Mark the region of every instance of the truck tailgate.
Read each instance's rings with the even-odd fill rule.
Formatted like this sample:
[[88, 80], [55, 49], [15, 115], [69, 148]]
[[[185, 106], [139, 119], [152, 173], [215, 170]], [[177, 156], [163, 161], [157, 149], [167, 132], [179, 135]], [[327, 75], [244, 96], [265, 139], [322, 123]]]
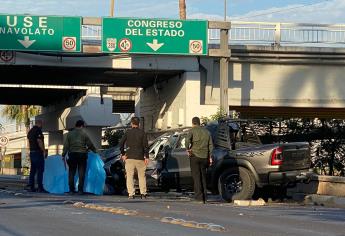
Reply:
[[310, 168], [311, 162], [310, 151], [309, 144], [304, 142], [295, 142], [297, 143], [292, 143], [282, 144], [281, 146], [283, 151], [282, 153], [283, 157], [283, 161], [280, 169], [284, 171], [287, 170], [292, 170], [305, 169]]

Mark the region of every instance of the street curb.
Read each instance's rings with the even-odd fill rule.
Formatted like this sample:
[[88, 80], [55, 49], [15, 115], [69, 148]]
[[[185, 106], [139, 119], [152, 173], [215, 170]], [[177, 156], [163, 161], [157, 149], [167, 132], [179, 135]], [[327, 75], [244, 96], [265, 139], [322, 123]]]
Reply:
[[4, 179], [19, 180], [26, 180], [30, 177], [29, 176], [15, 175], [0, 175], [0, 179]]
[[237, 206], [265, 206], [266, 204], [266, 203], [263, 199], [259, 198], [261, 199], [254, 201], [256, 200], [234, 200], [234, 205]]
[[328, 207], [330, 207], [345, 208], [345, 197], [339, 197], [335, 196], [323, 195], [311, 194], [313, 195], [306, 195], [304, 199], [304, 203], [309, 204], [318, 205]]

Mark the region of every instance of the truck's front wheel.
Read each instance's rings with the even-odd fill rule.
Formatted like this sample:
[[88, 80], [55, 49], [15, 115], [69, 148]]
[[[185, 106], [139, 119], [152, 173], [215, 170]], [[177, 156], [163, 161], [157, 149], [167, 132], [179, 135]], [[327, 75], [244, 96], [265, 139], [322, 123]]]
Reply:
[[218, 180], [218, 189], [221, 196], [224, 200], [230, 202], [234, 200], [242, 200], [251, 199], [254, 193], [255, 189], [255, 181], [250, 172], [246, 168], [240, 167], [233, 167], [224, 171], [220, 176]]

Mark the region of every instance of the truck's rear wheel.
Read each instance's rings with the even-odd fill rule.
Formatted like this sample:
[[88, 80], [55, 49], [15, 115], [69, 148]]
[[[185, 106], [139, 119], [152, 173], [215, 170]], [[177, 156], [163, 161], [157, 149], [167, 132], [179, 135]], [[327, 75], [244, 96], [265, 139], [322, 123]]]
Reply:
[[233, 167], [224, 171], [220, 176], [218, 180], [218, 189], [221, 197], [226, 201], [230, 202], [234, 200], [242, 200], [251, 199], [254, 193], [255, 189], [255, 181], [250, 172], [246, 168], [240, 167]]

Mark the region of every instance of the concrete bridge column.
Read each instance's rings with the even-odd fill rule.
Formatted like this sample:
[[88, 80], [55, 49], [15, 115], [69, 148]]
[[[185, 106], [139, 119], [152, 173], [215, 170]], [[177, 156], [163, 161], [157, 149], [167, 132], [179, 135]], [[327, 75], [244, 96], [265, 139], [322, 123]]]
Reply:
[[92, 142], [95, 146], [98, 150], [99, 149], [101, 148], [102, 138], [102, 127], [98, 126], [94, 126], [96, 127], [85, 127], [84, 129], [85, 133], [89, 136]]
[[63, 144], [63, 131], [49, 131], [48, 140], [48, 146], [46, 143], [46, 148], [48, 148], [48, 155], [55, 155], [62, 154]]
[[186, 126], [191, 126], [192, 124], [192, 118], [196, 116], [200, 117], [208, 117], [216, 113], [219, 106], [217, 105], [203, 105], [205, 101], [202, 101], [201, 94], [201, 89], [202, 89], [200, 72], [186, 72], [185, 75], [186, 101], [186, 108], [185, 112], [186, 116]]
[[103, 101], [98, 94], [89, 94], [77, 99], [66, 106], [63, 106], [66, 101], [62, 101], [61, 104], [52, 105], [43, 109], [44, 113], [36, 117], [36, 119], [40, 119], [44, 121], [43, 131], [49, 133], [48, 144], [49, 142], [49, 155], [61, 154], [66, 133], [73, 128], [74, 128], [76, 121], [81, 119], [85, 121], [86, 125], [85, 131], [88, 135], [97, 149], [101, 149], [102, 127], [114, 126], [120, 122], [120, 116], [116, 114], [113, 114], [112, 103], [112, 96], [103, 96]]
[[140, 98], [136, 107], [136, 113], [140, 113], [139, 116], [144, 118], [145, 126], [145, 130], [149, 131], [173, 129], [189, 126], [191, 126], [191, 121], [194, 116], [203, 117], [201, 116], [207, 117], [217, 112], [218, 105], [205, 105], [202, 97], [201, 96], [201, 87], [200, 72], [186, 72], [180, 76], [177, 76], [169, 80], [140, 91]]

